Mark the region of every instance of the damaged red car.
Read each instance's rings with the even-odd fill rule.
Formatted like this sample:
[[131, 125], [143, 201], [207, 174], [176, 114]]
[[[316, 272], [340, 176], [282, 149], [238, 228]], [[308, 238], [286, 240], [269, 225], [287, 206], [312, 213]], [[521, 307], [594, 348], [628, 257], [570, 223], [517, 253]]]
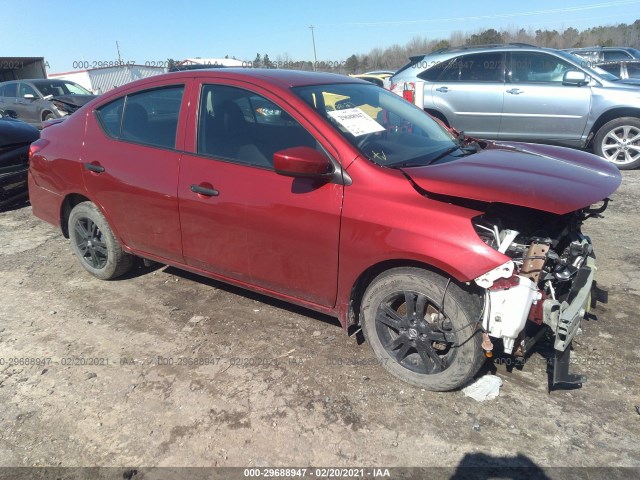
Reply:
[[105, 281], [125, 274], [137, 256], [181, 268], [339, 317], [343, 327], [361, 328], [381, 365], [398, 378], [428, 390], [450, 390], [462, 386], [476, 374], [496, 340], [500, 340], [506, 354], [523, 355], [545, 331], [553, 337], [555, 351], [554, 384], [577, 384], [583, 379], [568, 372], [569, 347], [593, 301], [595, 255], [591, 240], [580, 231], [584, 220], [601, 215], [622, 177], [615, 166], [593, 155], [560, 147], [483, 141], [458, 137], [403, 99], [372, 84], [339, 75], [273, 70], [222, 69], [172, 73], [128, 84], [90, 102], [65, 121], [46, 127], [30, 151], [29, 188], [34, 215], [59, 227], [85, 270]]

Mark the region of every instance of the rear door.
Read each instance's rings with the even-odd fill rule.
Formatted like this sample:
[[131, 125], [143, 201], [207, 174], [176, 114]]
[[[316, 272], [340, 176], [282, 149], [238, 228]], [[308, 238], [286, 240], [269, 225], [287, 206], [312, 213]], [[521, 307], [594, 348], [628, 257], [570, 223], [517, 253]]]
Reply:
[[188, 84], [182, 81], [171, 83], [164, 82], [149, 85], [143, 90], [129, 93], [99, 107], [88, 118], [87, 132], [82, 155], [84, 166], [84, 181], [91, 198], [98, 202], [106, 213], [109, 221], [125, 244], [139, 252], [174, 261], [182, 262], [182, 250], [177, 195], [177, 183], [181, 153], [184, 137], [184, 122], [188, 108], [187, 96]]
[[[21, 81], [18, 85], [18, 92], [15, 104], [15, 110], [18, 115], [18, 118], [30, 124], [40, 126], [41, 124], [41, 119], [39, 116], [38, 106], [40, 97], [34, 88], [27, 83]], [[31, 99], [24, 98], [25, 95], [34, 95]]]
[[273, 154], [282, 149], [299, 146], [322, 149], [321, 143], [314, 137], [312, 124], [288, 107], [283, 100], [256, 86], [230, 81], [215, 83], [202, 83], [193, 103], [199, 103], [199, 113], [190, 115], [191, 126], [187, 128], [192, 143], [182, 160], [178, 192], [185, 261], [198, 268], [261, 288], [324, 306], [334, 306], [336, 297], [340, 216], [343, 186], [334, 183], [277, 175], [273, 168]]
[[503, 52], [490, 52], [465, 55], [455, 58], [447, 67], [431, 88], [433, 106], [444, 114], [452, 127], [469, 135], [485, 138], [497, 138], [500, 126], [503, 105], [505, 57]]
[[500, 139], [534, 140], [579, 141], [585, 129], [591, 106], [591, 89], [589, 85], [580, 86], [563, 85], [563, 74], [569, 70], [576, 70], [576, 67], [560, 58], [543, 52], [511, 52], [508, 81], [504, 88], [504, 109], [500, 132]]
[[15, 106], [17, 90], [17, 83], [8, 83], [0, 88], [0, 108], [1, 108], [9, 113], [15, 113]]

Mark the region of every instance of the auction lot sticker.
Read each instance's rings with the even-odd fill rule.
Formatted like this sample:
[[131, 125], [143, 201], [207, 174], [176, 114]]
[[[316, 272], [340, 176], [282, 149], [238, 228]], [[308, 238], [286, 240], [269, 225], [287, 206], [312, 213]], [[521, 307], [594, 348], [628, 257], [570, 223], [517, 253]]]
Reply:
[[356, 137], [385, 130], [386, 129], [359, 108], [352, 108], [327, 112], [329, 115]]

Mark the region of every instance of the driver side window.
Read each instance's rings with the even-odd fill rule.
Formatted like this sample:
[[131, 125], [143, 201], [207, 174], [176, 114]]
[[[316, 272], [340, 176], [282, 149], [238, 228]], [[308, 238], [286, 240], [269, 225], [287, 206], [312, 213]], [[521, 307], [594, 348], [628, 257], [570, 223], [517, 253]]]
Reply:
[[204, 85], [201, 92], [198, 122], [198, 153], [233, 162], [258, 167], [271, 169], [273, 165], [273, 154], [278, 151], [292, 147], [305, 146], [316, 148], [317, 142], [301, 125], [282, 108], [264, 97], [244, 89], [221, 85]]
[[546, 54], [522, 52], [523, 53], [512, 53], [510, 78], [512, 83], [562, 83], [564, 77], [564, 73], [569, 70], [575, 70], [574, 66], [554, 56]]
[[35, 90], [29, 85], [25, 83], [19, 83], [18, 95], [20, 98], [24, 98], [24, 95], [30, 94], [34, 96], [35, 98], [39, 98]]

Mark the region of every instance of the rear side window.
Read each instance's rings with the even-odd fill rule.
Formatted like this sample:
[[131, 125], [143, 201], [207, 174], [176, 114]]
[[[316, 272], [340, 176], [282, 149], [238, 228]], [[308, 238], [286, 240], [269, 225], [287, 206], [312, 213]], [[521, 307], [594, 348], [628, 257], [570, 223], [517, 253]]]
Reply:
[[609, 50], [608, 52], [606, 49], [603, 53], [604, 57], [604, 61], [621, 60], [628, 60], [634, 57], [630, 54], [621, 50]]
[[108, 135], [114, 138], [120, 138], [120, 130], [122, 118], [122, 115], [125, 98], [125, 96], [101, 107], [97, 111], [98, 117], [103, 128]]
[[0, 96], [9, 97], [16, 97], [16, 90], [17, 84], [13, 83], [15, 84], [10, 84], [3, 86], [5, 87], [0, 87]]
[[505, 68], [504, 54], [500, 52], [492, 52], [490, 53], [483, 53], [466, 55], [453, 59], [438, 81], [443, 82], [464, 82], [503, 83]]
[[150, 90], [128, 95], [101, 107], [97, 111], [100, 122], [106, 134], [114, 138], [162, 148], [175, 148], [178, 119], [185, 86], [181, 85]]

